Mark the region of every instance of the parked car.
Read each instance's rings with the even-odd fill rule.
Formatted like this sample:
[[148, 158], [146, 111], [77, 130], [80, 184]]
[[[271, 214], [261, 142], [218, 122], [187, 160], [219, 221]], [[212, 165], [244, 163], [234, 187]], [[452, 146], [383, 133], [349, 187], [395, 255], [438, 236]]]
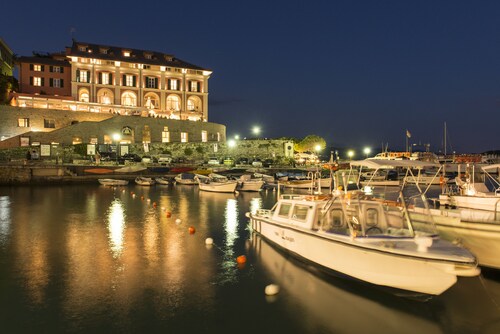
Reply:
[[126, 162], [141, 162], [142, 158], [136, 154], [127, 153], [120, 157], [118, 157], [118, 160], [120, 164], [124, 164]]
[[216, 157], [210, 157], [208, 160], [208, 165], [219, 165], [220, 163], [219, 159]]
[[143, 155], [141, 162], [144, 163], [153, 163], [158, 162], [158, 158], [157, 160], [156, 158], [149, 155], [145, 155], [144, 157]]
[[158, 157], [158, 163], [163, 164], [168, 164], [172, 163], [172, 156], [169, 154], [160, 154]]
[[117, 157], [116, 156], [116, 152], [99, 152], [100, 156], [100, 160], [103, 161], [115, 161]]
[[263, 163], [262, 162], [263, 167], [270, 167], [274, 164], [274, 160], [272, 159], [265, 159]]
[[242, 157], [238, 159], [237, 164], [244, 165], [248, 165], [249, 163], [249, 159], [244, 157]]
[[233, 166], [234, 164], [234, 159], [230, 157], [225, 157], [223, 161], [223, 164], [227, 166]]
[[261, 167], [263, 166], [262, 161], [258, 158], [257, 158], [253, 160], [252, 165], [254, 167]]

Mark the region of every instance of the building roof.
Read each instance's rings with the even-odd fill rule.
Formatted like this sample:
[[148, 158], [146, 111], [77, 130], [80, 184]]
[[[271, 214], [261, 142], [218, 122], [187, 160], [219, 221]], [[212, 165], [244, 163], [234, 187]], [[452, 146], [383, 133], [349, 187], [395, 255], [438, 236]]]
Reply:
[[[199, 70], [210, 70], [184, 61], [172, 55], [154, 51], [135, 49], [129, 48], [95, 44], [73, 40], [72, 46], [67, 49], [67, 56], [73, 56], [91, 58], [115, 61], [130, 62], [171, 67], [183, 68]], [[81, 51], [81, 47], [85, 47], [85, 51]], [[128, 57], [124, 54], [128, 52]]]
[[59, 60], [51, 58], [46, 57], [34, 56], [21, 56], [15, 61], [20, 64], [23, 63], [30, 63], [47, 65], [64, 66], [69, 67], [71, 66], [67, 60]]

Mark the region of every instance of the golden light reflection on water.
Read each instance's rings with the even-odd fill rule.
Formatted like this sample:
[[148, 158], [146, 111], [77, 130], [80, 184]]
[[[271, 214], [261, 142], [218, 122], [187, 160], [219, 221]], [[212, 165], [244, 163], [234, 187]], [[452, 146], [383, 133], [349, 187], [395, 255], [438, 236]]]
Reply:
[[260, 197], [255, 197], [250, 200], [250, 212], [253, 214], [255, 214], [257, 211], [258, 210], [262, 208], [262, 198]]
[[0, 196], [0, 246], [4, 246], [8, 239], [10, 233], [11, 215], [10, 208], [11, 204], [9, 196]]
[[109, 237], [110, 247], [115, 257], [116, 256], [120, 256], [123, 250], [123, 238], [125, 226], [125, 215], [124, 208], [123, 204], [120, 199], [115, 198], [110, 207], [108, 211], [108, 223]]
[[238, 221], [238, 207], [236, 199], [228, 199], [226, 202], [226, 206], [224, 214], [225, 218], [226, 245], [227, 248], [234, 246], [234, 240], [238, 237], [237, 233]]

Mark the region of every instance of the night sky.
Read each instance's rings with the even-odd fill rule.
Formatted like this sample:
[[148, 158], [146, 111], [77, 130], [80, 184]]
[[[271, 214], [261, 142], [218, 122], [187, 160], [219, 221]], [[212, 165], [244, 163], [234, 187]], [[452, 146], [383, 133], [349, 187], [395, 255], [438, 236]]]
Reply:
[[259, 124], [265, 137], [303, 137], [310, 134], [322, 135], [330, 146], [355, 148], [370, 146], [375, 150], [387, 144], [393, 149], [404, 149], [406, 128], [411, 132], [411, 143], [430, 143], [431, 151], [443, 150], [443, 130], [445, 121], [448, 129], [447, 152], [477, 153], [500, 148], [500, 1], [438, 1], [434, 0], [310, 1], [217, 1], [201, 0], [179, 1], [90, 1], [77, 2], [59, 1], [9, 1], [3, 3], [0, 36], [19, 56], [30, 56], [33, 50], [51, 52], [60, 51], [71, 44], [72, 33], [77, 41], [158, 51], [173, 54], [179, 58], [214, 71], [209, 83], [209, 120], [227, 125], [228, 138], [239, 133], [240, 137], [251, 137], [251, 127]]

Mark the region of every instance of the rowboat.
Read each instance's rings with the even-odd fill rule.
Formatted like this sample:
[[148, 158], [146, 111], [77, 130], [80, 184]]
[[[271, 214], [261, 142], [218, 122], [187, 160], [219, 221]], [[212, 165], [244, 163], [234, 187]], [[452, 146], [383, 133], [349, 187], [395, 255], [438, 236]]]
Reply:
[[98, 181], [101, 185], [110, 186], [123, 186], [128, 185], [129, 181], [128, 180], [114, 179], [109, 178], [105, 179], [98, 179]]
[[151, 178], [145, 177], [138, 177], [135, 179], [135, 183], [139, 185], [146, 186], [150, 186], [155, 184], [155, 180]]
[[238, 184], [236, 180], [230, 180], [226, 177], [222, 175], [212, 173], [207, 176], [199, 175], [195, 175], [199, 186], [199, 190], [204, 191], [214, 192], [233, 193], [236, 191], [237, 184]]

